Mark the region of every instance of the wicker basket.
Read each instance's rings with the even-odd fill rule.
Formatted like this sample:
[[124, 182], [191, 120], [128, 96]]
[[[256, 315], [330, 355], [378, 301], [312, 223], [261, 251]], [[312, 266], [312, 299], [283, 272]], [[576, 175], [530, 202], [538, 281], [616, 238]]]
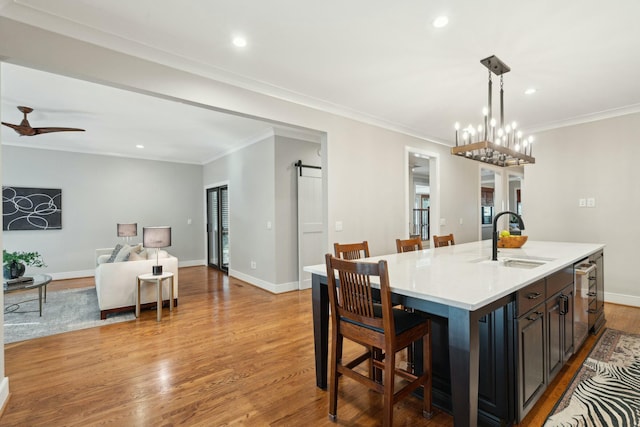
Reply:
[[498, 248], [519, 248], [523, 246], [527, 240], [528, 236], [511, 235], [511, 236], [500, 237], [498, 241]]

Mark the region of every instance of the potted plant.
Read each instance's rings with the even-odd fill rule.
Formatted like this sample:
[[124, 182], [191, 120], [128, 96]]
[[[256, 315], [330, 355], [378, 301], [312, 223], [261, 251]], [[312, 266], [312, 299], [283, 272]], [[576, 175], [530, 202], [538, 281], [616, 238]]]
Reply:
[[3, 274], [6, 279], [14, 279], [22, 276], [25, 272], [26, 266], [41, 267], [46, 267], [46, 265], [38, 252], [8, 252], [3, 249]]

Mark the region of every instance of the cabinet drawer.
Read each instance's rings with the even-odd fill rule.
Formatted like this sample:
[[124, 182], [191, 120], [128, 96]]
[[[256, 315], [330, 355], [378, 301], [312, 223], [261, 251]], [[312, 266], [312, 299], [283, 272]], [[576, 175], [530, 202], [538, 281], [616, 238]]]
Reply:
[[517, 308], [516, 316], [518, 317], [523, 315], [529, 311], [532, 308], [538, 304], [545, 301], [546, 297], [545, 290], [545, 280], [542, 279], [518, 291], [516, 296]]
[[547, 282], [547, 295], [552, 295], [562, 290], [568, 285], [573, 283], [573, 267], [571, 266], [550, 275], [546, 278]]

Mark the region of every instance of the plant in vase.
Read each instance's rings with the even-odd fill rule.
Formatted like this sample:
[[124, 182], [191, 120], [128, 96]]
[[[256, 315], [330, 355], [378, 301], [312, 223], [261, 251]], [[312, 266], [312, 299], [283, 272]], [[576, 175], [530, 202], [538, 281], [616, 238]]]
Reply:
[[22, 276], [25, 272], [26, 266], [41, 267], [45, 267], [47, 266], [42, 259], [41, 255], [37, 252], [8, 252], [3, 249], [3, 274], [6, 279], [14, 279]]

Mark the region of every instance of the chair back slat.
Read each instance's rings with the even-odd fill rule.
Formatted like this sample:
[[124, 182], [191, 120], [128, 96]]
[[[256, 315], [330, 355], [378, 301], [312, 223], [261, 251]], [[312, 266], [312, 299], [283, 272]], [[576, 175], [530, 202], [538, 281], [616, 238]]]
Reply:
[[[384, 328], [383, 317], [376, 317], [374, 307], [375, 301], [373, 297], [371, 276], [380, 276], [381, 295], [387, 292], [386, 299], [389, 306], [389, 319], [393, 323], [393, 316], [391, 316], [390, 292], [386, 270], [386, 260], [378, 263], [366, 263], [339, 259], [328, 254], [326, 255], [331, 307], [335, 309], [339, 316], [363, 324], [382, 329]], [[381, 262], [384, 266], [384, 278], [381, 274], [380, 266]], [[382, 312], [387, 311], [383, 297]], [[335, 271], [338, 272], [339, 286], [335, 278]]]
[[401, 253], [419, 250], [423, 249], [422, 241], [420, 237], [414, 237], [416, 238], [404, 239], [405, 240], [400, 239], [396, 239], [396, 243], [397, 253]]
[[353, 260], [370, 257], [368, 243], [367, 241], [362, 241], [364, 242], [344, 244], [334, 243], [334, 249], [335, 257], [349, 260]]
[[455, 245], [454, 237], [452, 233], [447, 235], [440, 236], [434, 235], [433, 238], [434, 242], [434, 246], [435, 248], [448, 246], [451, 245]]

